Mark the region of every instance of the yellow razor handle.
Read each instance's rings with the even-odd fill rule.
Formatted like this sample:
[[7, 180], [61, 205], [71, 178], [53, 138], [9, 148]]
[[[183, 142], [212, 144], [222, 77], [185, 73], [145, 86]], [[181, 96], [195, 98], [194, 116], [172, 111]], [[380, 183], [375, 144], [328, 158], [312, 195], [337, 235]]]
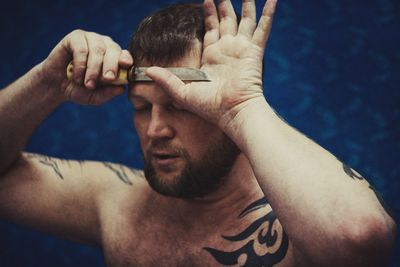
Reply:
[[[119, 69], [117, 74], [117, 78], [114, 80], [110, 81], [101, 79], [100, 82], [102, 84], [120, 85], [124, 85], [129, 83], [128, 80], [128, 74], [129, 70], [125, 69]], [[72, 62], [70, 62], [67, 67], [67, 78], [70, 80], [72, 80], [73, 72], [74, 67]]]

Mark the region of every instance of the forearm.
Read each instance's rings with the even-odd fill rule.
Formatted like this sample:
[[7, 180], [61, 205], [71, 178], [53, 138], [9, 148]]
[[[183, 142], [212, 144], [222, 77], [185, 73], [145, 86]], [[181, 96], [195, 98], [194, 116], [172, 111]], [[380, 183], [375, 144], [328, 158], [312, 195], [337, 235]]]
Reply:
[[10, 85], [0, 91], [0, 173], [2, 173], [17, 159], [21, 151], [38, 125], [57, 107], [63, 102], [63, 98], [57, 89], [52, 87], [41, 72], [41, 63], [32, 69], [26, 74]]
[[[227, 132], [249, 159], [259, 183], [266, 196], [295, 246], [304, 248], [306, 253], [313, 254], [312, 247], [326, 248], [318, 251], [332, 250], [340, 239], [346, 245], [374, 235], [379, 239], [393, 226], [393, 222], [385, 212], [378, 200], [366, 181], [358, 178], [352, 179], [344, 170], [344, 165], [327, 151], [282, 121], [269, 106], [264, 99], [259, 98], [243, 109], [233, 120]], [[339, 254], [331, 253], [332, 257]], [[343, 250], [349, 247], [342, 246]], [[317, 257], [323, 255], [311, 255]]]

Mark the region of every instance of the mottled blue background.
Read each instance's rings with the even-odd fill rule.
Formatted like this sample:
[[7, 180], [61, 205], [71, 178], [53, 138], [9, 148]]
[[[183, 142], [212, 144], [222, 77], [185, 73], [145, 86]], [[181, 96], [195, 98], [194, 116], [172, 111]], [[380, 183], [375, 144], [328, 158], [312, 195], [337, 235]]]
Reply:
[[[400, 72], [400, 0], [336, 1], [329, 0], [317, 1], [281, 1], [277, 13], [265, 60], [265, 90], [268, 100], [287, 121], [359, 171], [380, 191], [398, 218], [400, 214], [400, 201], [397, 197], [399, 189], [400, 166], [398, 162], [400, 153]], [[177, 1], [69, 1], [65, 0], [47, 1], [18, 1], [3, 2], [0, 15], [0, 86], [4, 87], [44, 59], [61, 38], [76, 27], [109, 35], [125, 48], [132, 31], [140, 20], [146, 15], [160, 7]], [[103, 160], [118, 162], [137, 167], [142, 165], [136, 136], [131, 121], [132, 111], [125, 95], [101, 107], [85, 107], [68, 103], [59, 108], [51, 117], [42, 124], [30, 141], [27, 150], [65, 158]], [[104, 266], [101, 253], [96, 249], [53, 238], [25, 228], [0, 221], [0, 266]], [[399, 245], [390, 266], [400, 266]]]

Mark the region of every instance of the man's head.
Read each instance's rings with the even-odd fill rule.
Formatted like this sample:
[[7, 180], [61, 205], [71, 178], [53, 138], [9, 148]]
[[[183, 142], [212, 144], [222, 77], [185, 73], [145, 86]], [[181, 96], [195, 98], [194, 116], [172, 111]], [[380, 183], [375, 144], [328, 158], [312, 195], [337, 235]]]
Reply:
[[[129, 92], [130, 99], [136, 111], [134, 121], [140, 140], [145, 162], [145, 175], [153, 189], [162, 194], [175, 197], [188, 198], [195, 198], [204, 196], [218, 189], [231, 169], [239, 153], [238, 148], [219, 128], [196, 115], [182, 109], [160, 88], [153, 82], [134, 83]], [[132, 39], [129, 47], [136, 66], [158, 65], [172, 67], [185, 67], [200, 68], [200, 63], [204, 30], [204, 19], [201, 5], [185, 4], [180, 4], [159, 11], [144, 19]]]
[[160, 10], [145, 18], [139, 25], [132, 37], [129, 46], [129, 50], [133, 57], [136, 65], [141, 65], [145, 62], [150, 65], [166, 66], [171, 63], [182, 58], [193, 49], [193, 41], [198, 41], [202, 44], [205, 31], [203, 9], [201, 5], [197, 4], [178, 4]]

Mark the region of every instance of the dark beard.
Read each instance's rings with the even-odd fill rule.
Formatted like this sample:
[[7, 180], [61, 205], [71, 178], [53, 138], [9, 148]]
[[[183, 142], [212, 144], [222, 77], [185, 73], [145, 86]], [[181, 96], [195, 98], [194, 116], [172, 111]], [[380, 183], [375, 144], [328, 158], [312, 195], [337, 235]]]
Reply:
[[146, 178], [153, 190], [163, 195], [173, 197], [187, 199], [193, 199], [202, 197], [214, 192], [224, 183], [224, 179], [232, 168], [234, 163], [240, 152], [236, 145], [224, 134], [220, 139], [210, 144], [202, 158], [199, 162], [193, 162], [188, 153], [184, 150], [179, 150], [179, 154], [186, 163], [184, 169], [169, 182], [163, 181], [157, 174], [150, 160], [145, 160], [144, 172]]

